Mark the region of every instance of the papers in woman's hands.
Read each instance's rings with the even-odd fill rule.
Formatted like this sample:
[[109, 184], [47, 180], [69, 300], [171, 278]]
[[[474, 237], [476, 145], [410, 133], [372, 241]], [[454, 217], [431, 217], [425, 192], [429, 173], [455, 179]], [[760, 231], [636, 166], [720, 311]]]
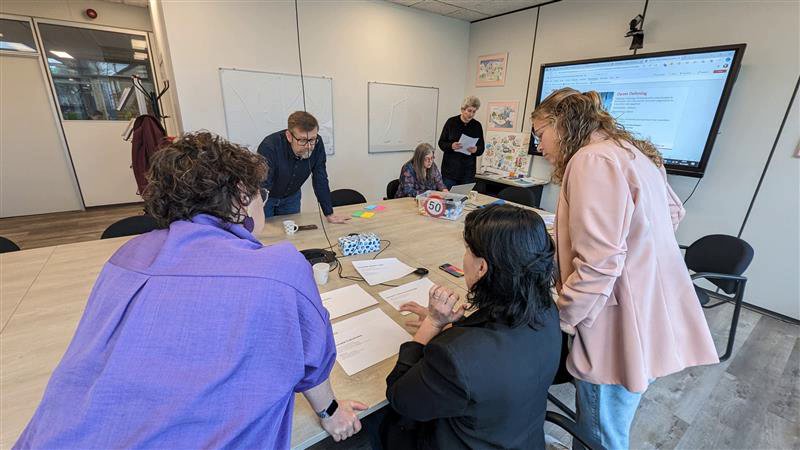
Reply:
[[322, 304], [329, 312], [331, 320], [351, 313], [378, 303], [376, 299], [369, 294], [357, 284], [353, 284], [348, 286], [333, 290], [325, 293], [321, 293]]
[[380, 362], [398, 353], [401, 344], [411, 340], [411, 336], [400, 326], [378, 308], [372, 310], [348, 319], [343, 320], [332, 325], [337, 354], [337, 361], [349, 376]]
[[479, 138], [475, 138], [462, 134], [458, 142], [462, 144], [462, 147], [454, 151], [467, 155], [473, 155], [467, 150], [472, 147], [476, 147]]
[[[398, 310], [402, 304], [412, 301], [414, 301], [424, 307], [428, 307], [429, 292], [434, 283], [426, 277], [397, 287], [380, 292], [379, 295], [396, 309]], [[402, 310], [402, 314], [409, 314], [410, 312]]]
[[353, 266], [369, 285], [372, 286], [406, 276], [416, 270], [401, 262], [396, 258], [385, 258], [383, 259], [365, 260], [352, 262]]

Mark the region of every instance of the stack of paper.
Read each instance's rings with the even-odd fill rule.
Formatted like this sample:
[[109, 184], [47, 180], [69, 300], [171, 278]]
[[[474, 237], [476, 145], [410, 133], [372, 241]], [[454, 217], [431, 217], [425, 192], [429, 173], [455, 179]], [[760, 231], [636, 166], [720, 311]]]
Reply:
[[401, 344], [411, 340], [411, 336], [400, 326], [378, 308], [342, 321], [332, 325], [337, 354], [337, 361], [349, 376], [380, 362], [398, 353]]
[[415, 269], [401, 262], [396, 258], [379, 259], [358, 261], [352, 261], [353, 266], [369, 285], [375, 285], [403, 277], [413, 272]]
[[[401, 305], [410, 301], [414, 301], [424, 307], [428, 307], [429, 292], [434, 283], [427, 278], [424, 278], [390, 289], [381, 292], [378, 294], [398, 311]], [[402, 314], [409, 314], [409, 311], [403, 311]]]
[[351, 285], [321, 294], [322, 304], [329, 312], [331, 320], [351, 313], [378, 303], [376, 299], [369, 294], [356, 283]]
[[468, 150], [468, 148], [475, 147], [479, 139], [480, 138], [475, 138], [462, 134], [458, 142], [462, 144], [462, 147], [459, 149], [454, 151], [467, 155], [473, 155]]

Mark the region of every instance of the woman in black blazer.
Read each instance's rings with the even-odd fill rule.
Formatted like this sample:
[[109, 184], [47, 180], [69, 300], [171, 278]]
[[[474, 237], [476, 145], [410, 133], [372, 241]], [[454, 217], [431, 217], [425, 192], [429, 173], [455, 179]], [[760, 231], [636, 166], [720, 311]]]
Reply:
[[[561, 344], [558, 314], [550, 293], [553, 277], [554, 246], [541, 217], [534, 212], [507, 205], [489, 207], [472, 212], [466, 218], [464, 236], [466, 247], [463, 264], [468, 292], [465, 304], [455, 308], [460, 296], [445, 287], [435, 286], [431, 289], [428, 309], [415, 304], [405, 305], [402, 309], [417, 313], [422, 319], [413, 341], [401, 345], [396, 366], [387, 378], [387, 397], [390, 407], [381, 425], [381, 440], [384, 448], [421, 448], [442, 449], [473, 448], [544, 449], [543, 429], [547, 391], [553, 380], [559, 363]], [[471, 315], [463, 318], [465, 311], [472, 311]]]

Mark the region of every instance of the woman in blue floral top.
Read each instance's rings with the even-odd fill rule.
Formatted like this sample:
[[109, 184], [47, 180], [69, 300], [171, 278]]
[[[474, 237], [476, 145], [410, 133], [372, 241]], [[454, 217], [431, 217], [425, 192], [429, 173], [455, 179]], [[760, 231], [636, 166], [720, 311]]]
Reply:
[[434, 161], [434, 149], [429, 143], [422, 143], [417, 146], [412, 159], [403, 165], [399, 179], [399, 185], [395, 198], [408, 197], [414, 197], [429, 190], [448, 192], [443, 182], [441, 173]]

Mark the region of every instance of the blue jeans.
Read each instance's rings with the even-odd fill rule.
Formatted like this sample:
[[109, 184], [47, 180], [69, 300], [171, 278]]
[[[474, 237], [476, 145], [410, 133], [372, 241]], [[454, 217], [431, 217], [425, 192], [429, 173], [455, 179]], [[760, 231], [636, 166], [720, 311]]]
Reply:
[[282, 198], [277, 198], [269, 197], [264, 207], [264, 213], [266, 218], [283, 215], [294, 214], [299, 213], [301, 208], [301, 192], [299, 189], [297, 192], [286, 197]]
[[[607, 450], [627, 450], [629, 446], [629, 434], [632, 421], [641, 399], [642, 393], [632, 393], [620, 385], [598, 385], [576, 379], [576, 402], [577, 422], [579, 427], [584, 434], [591, 436]], [[584, 449], [577, 441], [573, 439], [573, 449]]]

